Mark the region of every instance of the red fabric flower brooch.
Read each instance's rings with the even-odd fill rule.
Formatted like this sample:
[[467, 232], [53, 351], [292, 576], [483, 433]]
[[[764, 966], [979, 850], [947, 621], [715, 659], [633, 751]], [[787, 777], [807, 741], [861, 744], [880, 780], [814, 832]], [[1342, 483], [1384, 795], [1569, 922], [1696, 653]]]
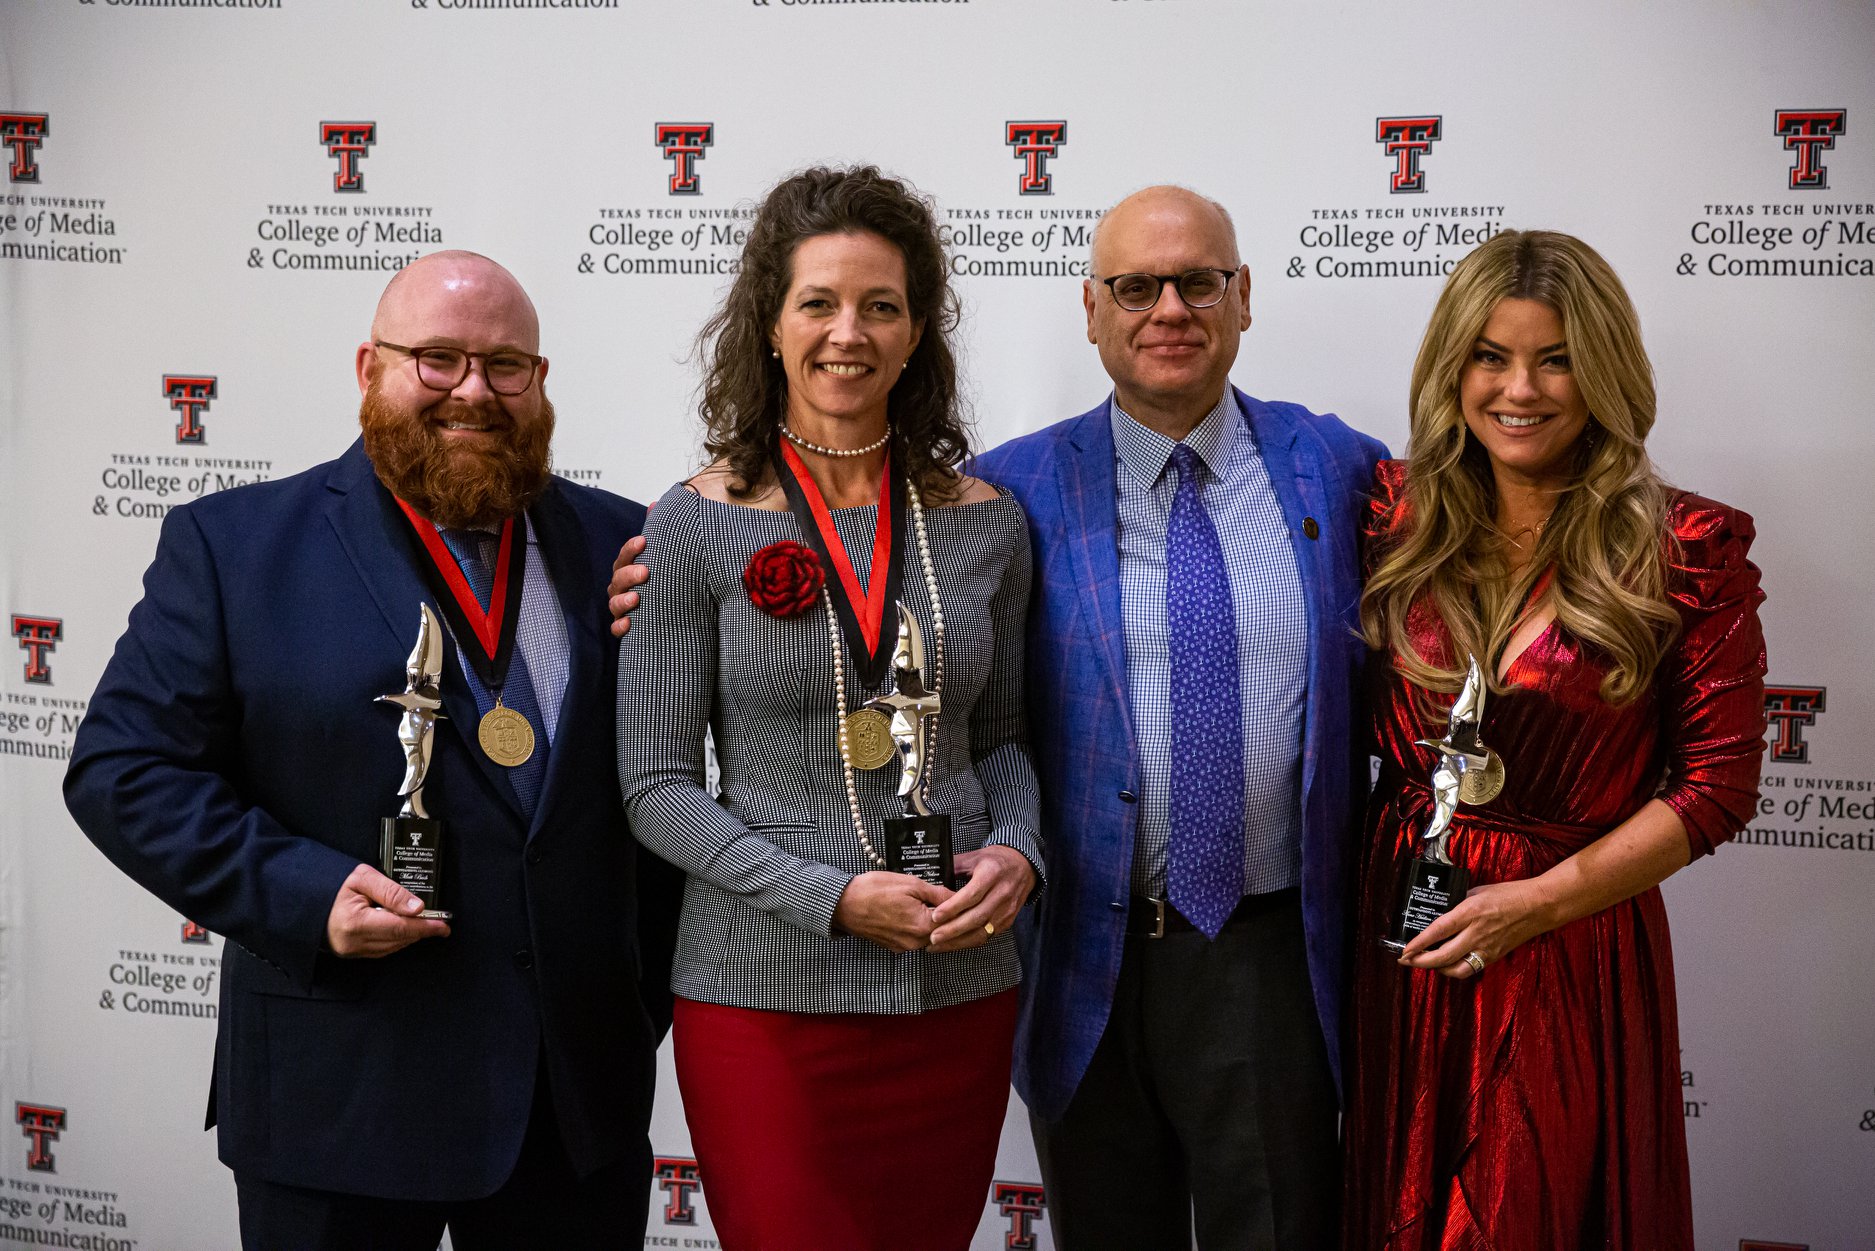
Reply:
[[809, 547], [795, 541], [780, 541], [762, 548], [753, 554], [742, 576], [743, 585], [756, 607], [778, 619], [791, 619], [805, 614], [820, 595], [825, 579], [820, 559]]

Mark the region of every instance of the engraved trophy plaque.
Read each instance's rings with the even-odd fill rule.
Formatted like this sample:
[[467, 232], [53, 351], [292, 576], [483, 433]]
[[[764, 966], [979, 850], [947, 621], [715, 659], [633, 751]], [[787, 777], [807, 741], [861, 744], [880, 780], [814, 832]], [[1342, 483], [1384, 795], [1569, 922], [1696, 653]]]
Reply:
[[927, 742], [928, 722], [940, 713], [940, 695], [925, 690], [923, 675], [924, 651], [920, 627], [901, 601], [897, 606], [899, 624], [893, 656], [895, 691], [864, 706], [889, 716], [890, 735], [899, 755], [901, 770], [897, 795], [906, 802], [907, 815], [884, 820], [886, 869], [954, 890], [956, 885], [950, 816], [929, 812], [920, 783], [932, 745]]
[[427, 813], [422, 792], [431, 759], [435, 721], [443, 717], [440, 684], [444, 653], [442, 629], [430, 606], [423, 604], [416, 645], [406, 663], [406, 689], [401, 693], [378, 696], [378, 702], [392, 703], [403, 710], [397, 735], [406, 760], [406, 774], [397, 794], [405, 800], [398, 815], [381, 820], [381, 871], [424, 903], [423, 918], [450, 919], [441, 894], [445, 847], [443, 823]]
[[1504, 785], [1505, 771], [1501, 758], [1478, 739], [1487, 688], [1476, 658], [1470, 656], [1467, 675], [1450, 713], [1447, 736], [1438, 741], [1421, 740], [1418, 744], [1438, 751], [1438, 760], [1430, 777], [1436, 805], [1423, 835], [1424, 851], [1411, 862], [1390, 932], [1381, 945], [1398, 953], [1437, 919], [1452, 910], [1464, 898], [1471, 885], [1469, 871], [1453, 862], [1448, 851], [1451, 821], [1461, 804], [1484, 804], [1495, 798]]

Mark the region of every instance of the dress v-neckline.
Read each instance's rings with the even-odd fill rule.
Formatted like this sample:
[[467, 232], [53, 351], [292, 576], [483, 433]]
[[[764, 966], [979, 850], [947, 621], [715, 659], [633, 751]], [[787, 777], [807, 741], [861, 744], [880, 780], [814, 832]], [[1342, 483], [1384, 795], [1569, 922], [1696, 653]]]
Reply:
[[[1494, 667], [1496, 681], [1503, 684], [1519, 661], [1552, 632], [1556, 624], [1556, 614], [1553, 604], [1546, 602], [1547, 593], [1554, 577], [1554, 567], [1552, 566], [1536, 578], [1526, 593], [1525, 609], [1504, 645], [1499, 651]], [[1514, 652], [1510, 651], [1512, 644], [1516, 643], [1521, 632], [1530, 627], [1533, 623], [1541, 623]], [[1534, 617], [1526, 611], [1532, 603], [1541, 603], [1541, 609]]]
[[[1527, 655], [1553, 631], [1557, 624], [1554, 610], [1548, 608], [1546, 617], [1542, 618], [1542, 626], [1513, 654], [1509, 654], [1507, 646], [1506, 652], [1500, 659], [1496, 675], [1499, 683], [1507, 682], [1510, 673], [1523, 658]], [[1510, 641], [1514, 642], [1516, 638], [1515, 630]]]

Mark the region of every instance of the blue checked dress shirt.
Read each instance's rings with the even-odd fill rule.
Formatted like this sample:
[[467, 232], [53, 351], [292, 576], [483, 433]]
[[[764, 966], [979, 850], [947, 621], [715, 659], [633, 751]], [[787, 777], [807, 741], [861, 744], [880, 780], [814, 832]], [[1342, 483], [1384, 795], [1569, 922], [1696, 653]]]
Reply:
[[[534, 530], [523, 514], [526, 560], [520, 617], [516, 629], [515, 650], [526, 671], [511, 663], [508, 685], [524, 680], [530, 683], [536, 709], [522, 708], [514, 692], [505, 692], [505, 703], [528, 716], [539, 739], [534, 760], [520, 767], [535, 776], [531, 794], [520, 779], [512, 778], [525, 809], [531, 813], [556, 730], [568, 673], [566, 625]], [[450, 531], [442, 532], [446, 543], [462, 562], [475, 592], [486, 605], [499, 538], [499, 531]], [[482, 683], [457, 639], [458, 661], [476, 702], [478, 717], [494, 707], [495, 697]], [[477, 539], [475, 558], [481, 569], [475, 570], [458, 545], [465, 534]]]
[[[1236, 625], [1244, 758], [1243, 830], [1245, 895], [1297, 886], [1300, 879], [1300, 799], [1308, 650], [1306, 608], [1288, 528], [1248, 422], [1228, 387], [1217, 405], [1182, 441], [1202, 461], [1200, 498], [1217, 531], [1228, 575]], [[1128, 678], [1141, 770], [1140, 808], [1131, 881], [1134, 894], [1166, 897], [1173, 762], [1172, 676], [1167, 617], [1167, 528], [1178, 484], [1173, 441], [1133, 420], [1114, 401], [1109, 415], [1115, 443], [1119, 563]]]

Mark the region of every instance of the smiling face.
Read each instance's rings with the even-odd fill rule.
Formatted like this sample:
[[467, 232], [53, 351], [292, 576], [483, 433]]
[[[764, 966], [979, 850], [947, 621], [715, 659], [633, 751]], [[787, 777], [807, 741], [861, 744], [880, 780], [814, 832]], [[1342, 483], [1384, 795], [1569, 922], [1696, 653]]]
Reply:
[[1508, 297], [1497, 304], [1473, 345], [1471, 357], [1459, 375], [1459, 402], [1466, 426], [1487, 452], [1499, 484], [1526, 486], [1552, 485], [1571, 476], [1573, 451], [1590, 418], [1573, 372], [1561, 317], [1548, 303]]
[[795, 247], [788, 287], [770, 337], [787, 379], [787, 422], [803, 438], [832, 447], [858, 447], [874, 441], [885, 429], [888, 395], [919, 341], [922, 327], [910, 316], [905, 261], [897, 246], [871, 232], [812, 236]]
[[[518, 512], [539, 495], [547, 480], [553, 411], [543, 392], [547, 363], [541, 362], [532, 385], [519, 396], [498, 395], [488, 387], [482, 360], [473, 361], [461, 383], [446, 393], [425, 385], [411, 356], [367, 342], [358, 348], [357, 373], [363, 396], [361, 419], [367, 453], [385, 486], [442, 526], [484, 526]], [[399, 273], [383, 294], [373, 323], [372, 339], [411, 348], [452, 347], [475, 353], [513, 351], [537, 355], [539, 332], [533, 305], [510, 273], [490, 260], [462, 253], [440, 253], [424, 258]]]
[[[1114, 384], [1120, 407], [1135, 418], [1178, 439], [1220, 399], [1244, 331], [1250, 326], [1248, 270], [1240, 264], [1234, 233], [1227, 219], [1208, 200], [1178, 188], [1150, 188], [1126, 199], [1107, 214], [1100, 227], [1093, 261], [1096, 275], [1083, 285], [1088, 334]], [[1207, 267], [1234, 271], [1223, 301], [1208, 308], [1192, 309], [1182, 301], [1174, 284], [1166, 283], [1153, 309], [1132, 313], [1119, 307], [1103, 279], [1126, 273], [1172, 275]]]

